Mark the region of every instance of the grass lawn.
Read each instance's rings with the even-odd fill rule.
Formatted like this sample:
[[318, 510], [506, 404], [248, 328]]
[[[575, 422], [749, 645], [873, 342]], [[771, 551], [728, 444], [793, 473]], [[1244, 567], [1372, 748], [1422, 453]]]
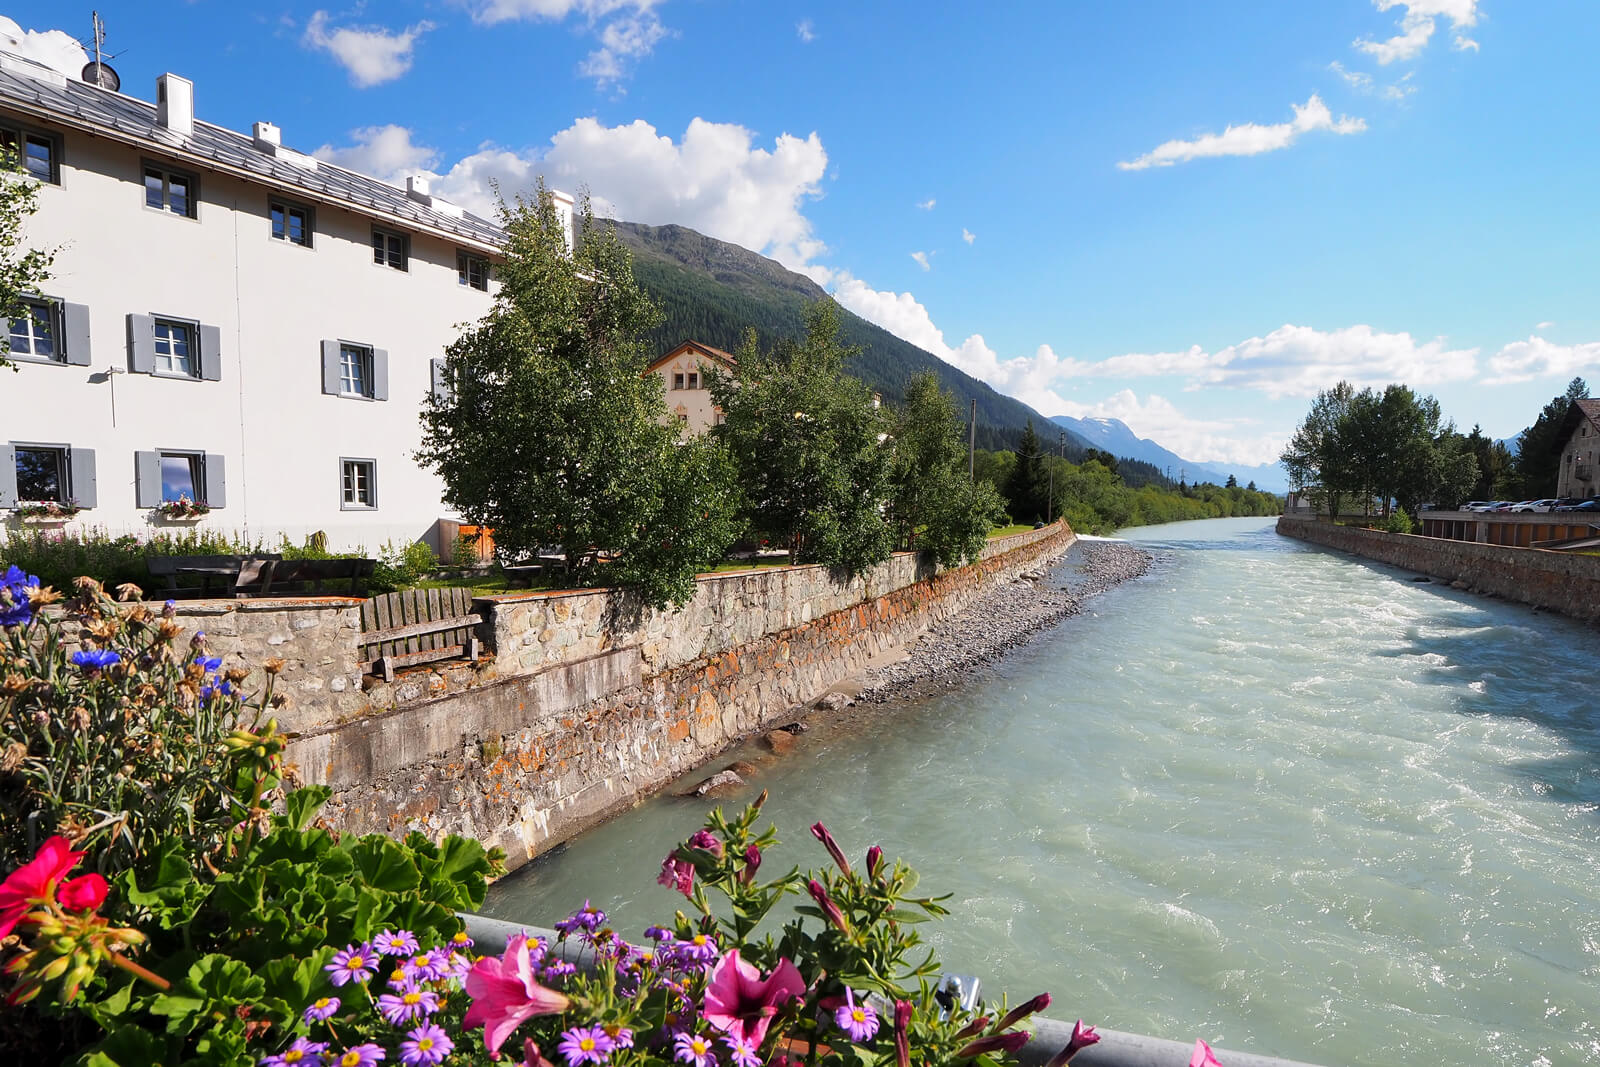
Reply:
[[1008, 526], [996, 528], [990, 532], [988, 536], [993, 539], [1031, 530], [1035, 528], [1030, 524], [1013, 524]]

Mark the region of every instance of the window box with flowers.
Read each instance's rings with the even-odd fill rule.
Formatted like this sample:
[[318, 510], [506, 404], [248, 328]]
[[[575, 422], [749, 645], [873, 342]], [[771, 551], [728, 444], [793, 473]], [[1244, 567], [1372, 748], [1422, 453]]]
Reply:
[[206, 502], [191, 499], [185, 495], [175, 500], [164, 501], [155, 508], [158, 518], [168, 522], [193, 522], [199, 520], [209, 513], [211, 509]]
[[12, 509], [12, 515], [23, 523], [39, 525], [61, 524], [71, 520], [79, 514], [81, 507], [73, 500], [65, 501], [19, 501]]

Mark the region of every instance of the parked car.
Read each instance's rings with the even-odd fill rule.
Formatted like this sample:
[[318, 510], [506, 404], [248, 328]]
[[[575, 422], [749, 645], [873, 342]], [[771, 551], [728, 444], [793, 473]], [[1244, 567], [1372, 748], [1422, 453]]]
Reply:
[[1491, 513], [1507, 513], [1511, 511], [1515, 505], [1511, 502], [1507, 501], [1497, 501], [1484, 510]]
[[1489, 510], [1493, 505], [1494, 501], [1470, 501], [1459, 510], [1471, 512], [1481, 512]]
[[1544, 513], [1549, 512], [1563, 501], [1555, 498], [1544, 498], [1539, 500], [1526, 501], [1513, 507], [1513, 512], [1527, 512]]
[[1558, 512], [1600, 512], [1600, 500], [1594, 499], [1590, 499], [1574, 504], [1561, 506], [1554, 509]]

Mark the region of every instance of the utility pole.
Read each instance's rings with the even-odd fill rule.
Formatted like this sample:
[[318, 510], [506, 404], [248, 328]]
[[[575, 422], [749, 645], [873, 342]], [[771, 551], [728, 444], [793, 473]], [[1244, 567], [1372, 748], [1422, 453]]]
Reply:
[[977, 400], [975, 396], [971, 401], [969, 425], [969, 482], [975, 481], [975, 440], [977, 405]]

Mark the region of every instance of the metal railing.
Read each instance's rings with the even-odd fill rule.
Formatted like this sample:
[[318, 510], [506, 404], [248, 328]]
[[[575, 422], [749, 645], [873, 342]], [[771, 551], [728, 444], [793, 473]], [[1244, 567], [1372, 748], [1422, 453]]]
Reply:
[[[1081, 1050], [1072, 1058], [1072, 1067], [1187, 1067], [1195, 1044], [1095, 1027], [1101, 1041]], [[580, 967], [592, 964], [592, 955], [585, 954], [577, 944], [556, 942], [558, 935], [553, 930], [491, 918], [473, 913], [459, 913], [479, 952], [492, 953], [502, 949], [509, 938], [519, 933], [542, 937], [559, 957]], [[1029, 1042], [1018, 1054], [1022, 1067], [1041, 1067], [1068, 1044], [1074, 1025], [1034, 1015], [1026, 1024], [1033, 1034]], [[1222, 1067], [1316, 1067], [1307, 1063], [1240, 1051], [1218, 1048], [1213, 1050]]]

